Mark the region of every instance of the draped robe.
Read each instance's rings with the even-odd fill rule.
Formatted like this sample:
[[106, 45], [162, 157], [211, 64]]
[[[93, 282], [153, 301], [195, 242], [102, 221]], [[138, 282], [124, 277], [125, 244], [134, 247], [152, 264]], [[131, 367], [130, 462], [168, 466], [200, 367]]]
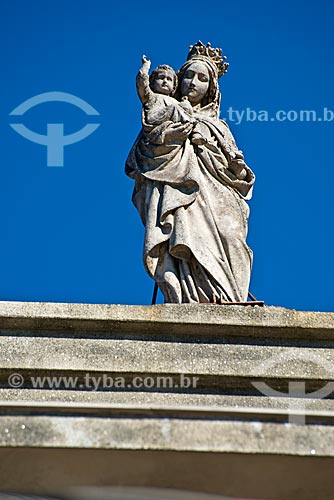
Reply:
[[145, 227], [145, 238], [143, 252], [144, 264], [149, 275], [156, 281], [164, 296], [165, 302], [180, 303], [227, 301], [246, 301], [248, 292], [252, 262], [252, 252], [246, 243], [249, 209], [245, 200], [250, 198], [255, 177], [250, 168], [246, 165], [247, 177], [243, 180], [238, 179], [228, 167], [232, 157], [239, 151], [226, 123], [218, 119], [214, 107], [208, 106], [193, 112], [203, 134], [209, 142], [201, 146], [192, 144], [190, 138], [177, 140], [170, 144], [165, 139], [165, 132], [174, 122], [165, 118], [153, 126], [145, 123], [131, 150], [126, 163], [126, 174], [136, 180], [133, 201]]

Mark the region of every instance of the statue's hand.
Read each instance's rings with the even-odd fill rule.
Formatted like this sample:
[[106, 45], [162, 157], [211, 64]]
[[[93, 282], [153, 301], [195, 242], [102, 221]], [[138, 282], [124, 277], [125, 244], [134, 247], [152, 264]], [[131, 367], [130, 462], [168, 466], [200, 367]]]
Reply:
[[147, 59], [146, 55], [143, 55], [142, 58], [142, 70], [146, 72], [147, 73], [149, 72], [151, 64], [151, 61]]
[[235, 160], [239, 160], [237, 161], [242, 160], [244, 163], [244, 156], [242, 151], [240, 149], [235, 155]]
[[242, 180], [246, 178], [247, 174], [246, 167], [245, 169], [246, 165], [242, 153], [240, 154], [236, 154], [235, 158], [231, 160], [230, 165], [229, 163], [229, 168], [235, 175], [238, 179]]
[[193, 123], [187, 123], [183, 124], [179, 123], [175, 123], [168, 127], [165, 131], [165, 144], [181, 143], [189, 136], [191, 132], [193, 127]]

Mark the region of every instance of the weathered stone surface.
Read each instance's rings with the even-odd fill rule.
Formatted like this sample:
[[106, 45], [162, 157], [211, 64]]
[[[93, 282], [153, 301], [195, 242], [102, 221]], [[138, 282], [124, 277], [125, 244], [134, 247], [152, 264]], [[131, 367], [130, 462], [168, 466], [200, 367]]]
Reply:
[[[76, 403], [79, 409], [84, 404], [90, 403], [93, 408], [100, 404], [102, 408], [111, 405], [116, 405], [133, 407], [138, 405], [159, 408], [182, 407], [186, 409], [188, 406], [198, 408], [203, 407], [224, 409], [241, 411], [245, 407], [250, 415], [253, 409], [259, 413], [262, 409], [277, 410], [277, 416], [281, 412], [285, 418], [291, 404], [298, 408], [298, 398], [270, 398], [259, 395], [249, 396], [218, 394], [211, 394], [152, 392], [127, 392], [105, 391], [55, 390], [23, 389], [1, 389], [1, 403], [11, 402], [11, 406], [15, 407], [15, 402], [26, 403], [29, 408], [29, 403], [37, 404], [42, 402], [47, 409], [49, 403], [61, 405], [68, 403]], [[328, 412], [334, 412], [334, 399], [315, 399], [309, 398], [307, 402], [307, 410], [311, 415], [313, 411], [317, 415]]]
[[80, 330], [93, 332], [126, 333], [136, 334], [153, 333], [157, 335], [166, 334], [213, 335], [217, 334], [239, 336], [245, 335], [259, 339], [278, 337], [279, 342], [287, 338], [301, 338], [305, 341], [313, 339], [308, 337], [314, 333], [316, 339], [334, 339], [334, 313], [304, 312], [286, 309], [279, 307], [224, 306], [185, 304], [180, 305], [132, 306], [123, 305], [52, 303], [6, 302], [2, 301], [0, 305], [0, 329], [28, 330], [31, 326], [34, 330], [65, 330], [67, 334], [75, 331], [80, 335]]
[[[176, 451], [256, 454], [306, 456], [333, 457], [334, 428], [322, 425], [299, 425], [252, 421], [228, 420], [229, 413], [212, 409], [205, 411], [195, 410], [186, 412], [176, 409], [166, 412], [156, 412], [152, 409], [143, 410], [130, 408], [123, 407], [118, 409], [108, 408], [109, 418], [99, 418], [80, 416], [76, 417], [59, 415], [29, 416], [0, 416], [0, 447], [72, 448]], [[45, 406], [44, 411], [48, 413], [57, 412], [56, 407]], [[92, 406], [91, 413], [101, 413], [101, 408]], [[80, 409], [71, 406], [72, 413]], [[257, 411], [257, 417], [262, 417], [261, 413]], [[240, 418], [241, 412], [234, 414]], [[244, 413], [245, 419], [250, 416]]]
[[[290, 381], [305, 383], [308, 393], [330, 387], [333, 382], [334, 314], [300, 312], [271, 307], [194, 305], [132, 306], [1, 302], [0, 308], [0, 483], [4, 489], [54, 493], [54, 485], [95, 484], [151, 485], [191, 489], [228, 495], [283, 500], [317, 500], [331, 498], [331, 484], [323, 478], [321, 488], [314, 472], [319, 476], [333, 467], [334, 413], [333, 393], [325, 400], [317, 396], [289, 397]], [[190, 387], [177, 386], [136, 388], [130, 384], [134, 376], [152, 378], [168, 376], [174, 384], [182, 375], [198, 378], [198, 384]], [[55, 391], [48, 386], [33, 388], [32, 377], [79, 377], [75, 386], [61, 384]], [[83, 382], [86, 373], [91, 377], [123, 376], [125, 387], [86, 387]], [[266, 397], [254, 387], [253, 381], [264, 381], [280, 393], [279, 397]], [[24, 378], [21, 386], [11, 387], [9, 376], [14, 373]], [[33, 472], [28, 464], [26, 450], [36, 457], [37, 469]], [[69, 465], [69, 458], [80, 452], [80, 470]], [[130, 460], [132, 470], [123, 475], [120, 466]], [[290, 416], [307, 418], [304, 425], [289, 421]], [[11, 475], [14, 454], [20, 475]], [[102, 467], [102, 456], [109, 457], [110, 471]], [[55, 472], [47, 474], [43, 464], [47, 464]], [[152, 467], [159, 470], [158, 476], [151, 473]], [[191, 468], [185, 477], [182, 468]], [[288, 482], [281, 485], [282, 473]]]
[[[322, 348], [321, 354], [324, 364], [306, 363], [300, 356], [300, 348], [289, 347], [289, 357], [284, 362], [278, 363], [265, 373], [259, 368], [267, 362], [286, 356], [286, 347], [268, 346], [246, 345], [221, 344], [151, 341], [120, 339], [89, 339], [41, 338], [20, 336], [16, 337], [4, 336], [0, 337], [0, 365], [2, 370], [27, 370], [38, 367], [39, 370], [62, 370], [70, 372], [110, 372], [139, 374], [137, 373], [154, 374], [160, 373], [171, 374], [182, 374], [208, 376], [257, 378], [262, 375], [272, 376], [273, 368], [275, 378], [291, 378], [291, 372], [287, 371], [287, 365], [293, 365], [293, 376], [297, 379], [314, 379], [323, 380], [334, 379], [334, 368], [328, 373], [327, 366], [334, 366], [334, 350]], [[314, 348], [303, 348], [304, 359], [312, 359]]]

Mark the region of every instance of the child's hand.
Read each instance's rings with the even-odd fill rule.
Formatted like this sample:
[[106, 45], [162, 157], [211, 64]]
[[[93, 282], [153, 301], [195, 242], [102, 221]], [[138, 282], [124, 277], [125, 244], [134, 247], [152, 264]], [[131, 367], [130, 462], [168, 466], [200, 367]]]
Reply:
[[146, 55], [143, 55], [142, 58], [142, 69], [147, 73], [148, 73], [151, 65], [151, 61], [146, 58]]

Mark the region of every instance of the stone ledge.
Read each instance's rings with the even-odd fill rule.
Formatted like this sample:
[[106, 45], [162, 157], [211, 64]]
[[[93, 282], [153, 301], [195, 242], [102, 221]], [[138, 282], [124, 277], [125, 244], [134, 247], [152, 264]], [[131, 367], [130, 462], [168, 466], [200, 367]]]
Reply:
[[119, 417], [105, 418], [43, 415], [45, 416], [12, 416], [0, 416], [0, 448], [20, 447], [69, 449], [73, 448], [92, 449], [181, 451], [198, 452], [279, 455], [333, 457], [334, 428], [326, 425], [311, 425], [281, 424], [268, 422], [228, 420], [180, 418]]
[[244, 379], [253, 380], [271, 378], [282, 380], [291, 378], [311, 381], [334, 380], [334, 350], [326, 348], [303, 348], [301, 357], [299, 348], [287, 347], [244, 345], [221, 343], [217, 344], [179, 343], [176, 337], [174, 342], [105, 339], [90, 340], [45, 338], [0, 336], [0, 380], [17, 371], [24, 376], [26, 372], [38, 376], [70, 376], [77, 375], [82, 377], [85, 372], [97, 377], [103, 374], [126, 377], [128, 380], [137, 375], [175, 377], [182, 374], [189, 376], [198, 376], [198, 388], [206, 388], [215, 381], [217, 386], [244, 385]]
[[92, 416], [105, 419], [112, 418], [126, 419], [130, 418], [135, 419], [145, 418], [160, 419], [170, 419], [219, 421], [226, 420], [232, 421], [257, 422], [262, 423], [271, 422], [287, 424], [289, 416], [304, 416], [308, 424], [334, 424], [334, 412], [323, 408], [309, 409], [299, 409], [296, 398], [290, 398], [295, 405], [294, 409], [290, 406], [263, 407], [251, 406], [219, 406], [205, 404], [201, 405], [191, 405], [188, 401], [185, 405], [181, 400], [177, 405], [168, 404], [148, 404], [144, 402], [124, 403], [120, 404], [113, 402], [109, 403], [99, 402], [92, 403], [82, 402], [63, 402], [61, 406], [56, 402], [36, 402], [18, 401], [14, 402], [0, 401], [0, 417], [11, 416], [32, 416], [36, 417], [41, 416], [53, 417], [72, 416], [79, 418]]
[[196, 304], [141, 306], [67, 303], [0, 302], [0, 329], [23, 330], [56, 330], [108, 331], [112, 333], [135, 333], [175, 334], [180, 332], [184, 334], [209, 335], [219, 334], [240, 335], [249, 335], [255, 337], [267, 336], [305, 337], [309, 335], [314, 335], [319, 338], [334, 340], [334, 313], [304, 312], [277, 307], [265, 306], [200, 305]]
[[[190, 394], [158, 392], [95, 391], [61, 390], [0, 389], [0, 414], [1, 406], [9, 402], [13, 406], [24, 403], [28, 404], [32, 411], [40, 402], [47, 407], [50, 403], [57, 404], [60, 409], [68, 403], [99, 405], [118, 405], [125, 406], [137, 405], [158, 407], [161, 409], [173, 407], [217, 407], [221, 410], [228, 408], [236, 410], [246, 408], [251, 412], [252, 408], [260, 413], [262, 409], [275, 409], [285, 411], [292, 407], [297, 409], [301, 399], [288, 397], [272, 398], [261, 396], [213, 394], [204, 393], [200, 394]], [[308, 398], [305, 406], [307, 410], [321, 413], [325, 411], [331, 412], [334, 419], [334, 399], [314, 399]]]
[[[273, 371], [276, 379], [292, 378], [287, 369], [288, 364], [294, 367], [293, 374], [295, 379], [310, 380], [334, 380], [334, 349], [326, 348], [316, 349], [312, 347], [303, 349], [304, 359], [300, 359], [300, 348], [292, 347], [245, 345], [226, 343], [200, 343], [178, 342], [176, 337], [173, 342], [155, 341], [119, 339], [98, 339], [46, 338], [19, 336], [13, 337], [1, 334], [0, 339], [0, 380], [2, 372], [29, 371], [34, 370], [36, 375], [44, 375], [48, 370], [49, 375], [57, 376], [57, 371], [61, 371], [63, 375], [68, 375], [88, 373], [103, 374], [113, 373], [130, 377], [141, 374], [152, 375], [176, 376], [182, 374], [201, 377], [199, 383], [205, 383], [205, 377], [220, 377], [240, 379], [245, 378], [255, 380], [266, 375], [271, 379]], [[268, 370], [263, 370], [269, 363]], [[208, 383], [214, 382], [211, 378]]]
[[[311, 392], [325, 387], [325, 381], [334, 381], [334, 313], [299, 312], [273, 307], [193, 305], [132, 306], [112, 305], [0, 302], [0, 480], [2, 487], [42, 492], [51, 491], [50, 474], [54, 470], [53, 485], [90, 484], [141, 484], [144, 476], [153, 485], [193, 489], [276, 500], [329, 500], [333, 497], [330, 472], [333, 466], [334, 416], [334, 399], [311, 399]], [[124, 391], [101, 390], [93, 392], [79, 385], [85, 371], [96, 377], [104, 373], [129, 379], [133, 375], [172, 376], [173, 382], [180, 374], [200, 376], [200, 384], [190, 390], [179, 387], [138, 391], [126, 385]], [[34, 389], [31, 376], [77, 376], [79, 384], [74, 387], [62, 385], [60, 389]], [[273, 385], [279, 397], [266, 398], [251, 384], [256, 379]], [[288, 398], [289, 381], [303, 381], [303, 398]], [[9, 377], [14, 371], [25, 378], [21, 389], [12, 389]], [[144, 475], [140, 472], [142, 464], [146, 466]], [[299, 425], [305, 415], [306, 425]], [[75, 455], [77, 463], [70, 462]]]

